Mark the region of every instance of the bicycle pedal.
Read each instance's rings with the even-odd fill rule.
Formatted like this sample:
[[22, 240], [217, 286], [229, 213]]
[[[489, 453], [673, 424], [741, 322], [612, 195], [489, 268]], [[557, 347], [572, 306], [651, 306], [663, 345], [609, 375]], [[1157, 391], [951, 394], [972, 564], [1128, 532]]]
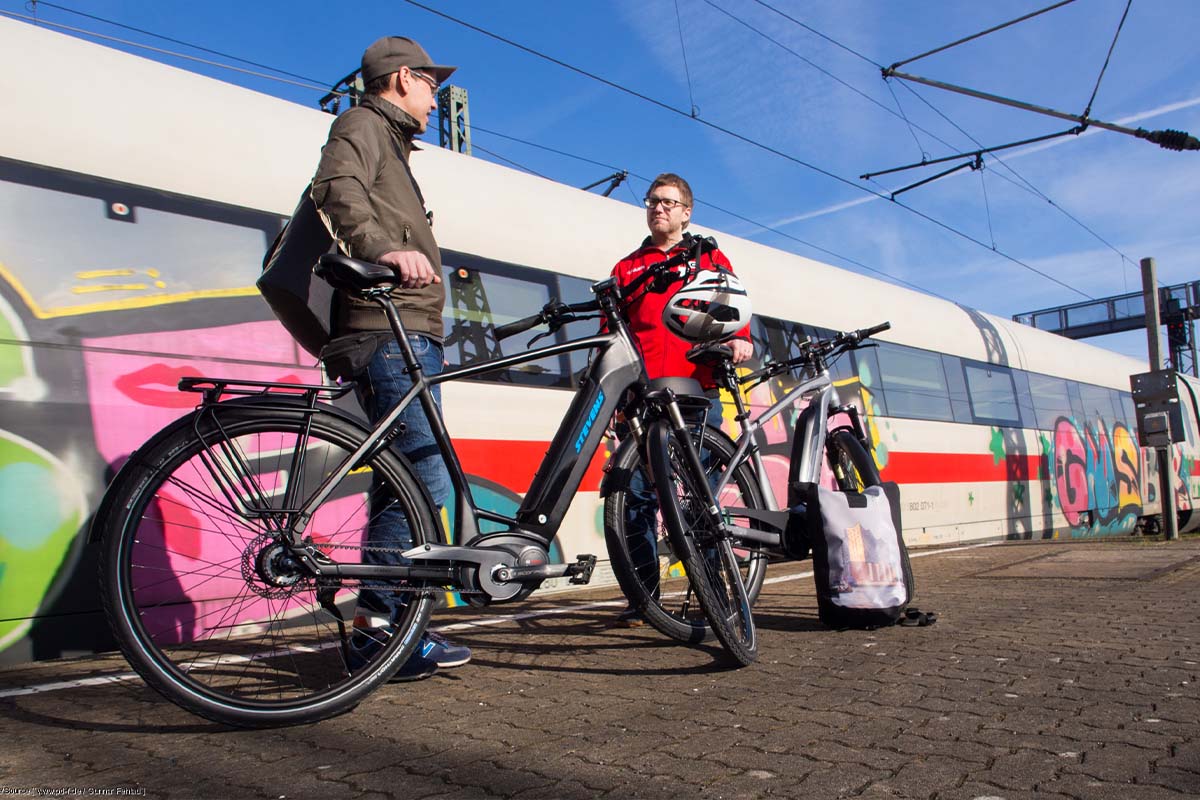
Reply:
[[595, 555], [587, 554], [577, 556], [577, 562], [567, 567], [567, 574], [571, 576], [568, 583], [579, 585], [589, 583], [598, 559]]

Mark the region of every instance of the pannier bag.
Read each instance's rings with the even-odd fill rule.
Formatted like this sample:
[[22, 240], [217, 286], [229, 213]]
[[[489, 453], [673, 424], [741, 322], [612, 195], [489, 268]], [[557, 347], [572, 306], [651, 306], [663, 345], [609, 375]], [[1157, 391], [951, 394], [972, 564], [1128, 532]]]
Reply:
[[314, 356], [319, 356], [323, 347], [330, 342], [331, 321], [334, 290], [329, 284], [313, 275], [313, 269], [321, 255], [334, 250], [334, 240], [311, 200], [311, 183], [305, 190], [292, 216], [264, 256], [263, 272], [257, 282], [258, 289], [280, 322], [303, 348]]
[[[796, 498], [803, 506], [802, 514], [812, 551], [820, 621], [829, 627], [867, 629], [888, 626], [901, 621], [914, 595], [914, 586], [908, 554], [901, 534], [899, 486], [888, 481], [858, 493], [834, 491], [815, 484], [796, 484]], [[793, 516], [799, 516], [799, 507], [793, 509]]]

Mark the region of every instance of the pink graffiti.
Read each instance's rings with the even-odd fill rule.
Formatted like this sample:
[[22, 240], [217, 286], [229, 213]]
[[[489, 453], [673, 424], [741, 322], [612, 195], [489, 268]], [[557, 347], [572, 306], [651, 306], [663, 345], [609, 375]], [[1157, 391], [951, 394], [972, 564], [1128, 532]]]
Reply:
[[1085, 444], [1074, 424], [1068, 419], [1058, 419], [1054, 434], [1055, 479], [1058, 499], [1060, 507], [1069, 524], [1073, 526], [1080, 524], [1081, 516], [1089, 507], [1089, 486], [1087, 472], [1087, 453]]
[[[321, 372], [312, 366], [313, 359], [303, 354], [307, 363], [298, 361], [296, 345], [283, 328], [275, 322], [252, 322], [198, 330], [158, 331], [83, 340], [84, 367], [89, 387], [89, 399], [98, 452], [111, 464], [132, 452], [154, 433], [198, 404], [198, 394], [177, 392], [178, 378], [189, 375], [283, 382], [321, 382]], [[261, 363], [229, 363], [229, 358]]]

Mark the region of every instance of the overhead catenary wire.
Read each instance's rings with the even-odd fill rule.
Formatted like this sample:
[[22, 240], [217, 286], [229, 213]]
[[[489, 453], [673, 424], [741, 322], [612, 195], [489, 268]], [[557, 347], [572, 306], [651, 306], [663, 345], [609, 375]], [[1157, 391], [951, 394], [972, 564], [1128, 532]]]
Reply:
[[[793, 235], [767, 224], [700, 198], [696, 196], [695, 202], [733, 218], [812, 249], [822, 254], [852, 265], [918, 291], [952, 302], [950, 299], [939, 293], [864, 263], [858, 260], [799, 237]], [[545, 151], [584, 162], [593, 165], [616, 170], [616, 166], [517, 137], [473, 125], [473, 130]], [[630, 171], [629, 176], [649, 184], [653, 182], [652, 178]], [[640, 204], [641, 201], [629, 186], [634, 204]]]
[[[554, 64], [672, 113], [692, 119], [701, 125], [823, 175], [856, 190], [884, 199], [890, 198], [796, 156], [770, 146], [749, 136], [709, 121], [700, 116], [692, 117], [688, 112], [662, 101], [483, 28], [415, 0], [404, 0], [410, 5]], [[1086, 292], [1059, 279], [1001, 250], [994, 250], [984, 242], [924, 212], [895, 200], [890, 200], [898, 207], [942, 229], [989, 251], [1070, 291], [1089, 299], [1096, 299]]]
[[686, 47], [683, 36], [682, 23], [679, 7], [679, 0], [674, 0], [678, 31], [684, 68], [688, 86], [690, 108], [692, 117], [698, 116], [699, 110], [695, 102], [693, 87], [687, 60]]
[[1132, 0], [1127, 0], [1127, 3], [1118, 25], [1093, 89], [1082, 116], [1086, 119], [1090, 115], [1091, 109], [1097, 95], [1101, 82], [1108, 67], [1111, 57], [1132, 4]]
[[282, 75], [320, 85], [323, 81], [284, 70], [237, 56], [126, 24], [44, 0], [29, 0], [26, 5], [36, 14], [37, 7], [44, 6], [120, 28], [227, 59], [274, 72]]
[[[893, 91], [898, 110], [893, 110], [873, 97], [749, 23], [717, 5], [711, 0], [703, 0], [709, 5], [750, 30], [759, 35], [889, 114], [904, 121], [911, 131], [917, 130], [950, 149], [958, 149], [929, 129], [911, 121], [904, 113]], [[866, 63], [881, 70], [882, 66], [873, 60], [816, 29], [778, 10], [761, 0], [754, 1], [800, 27], [852, 54]], [[1022, 186], [1005, 175], [997, 173], [997, 177], [1046, 200], [1050, 200], [1013, 168], [997, 156], [991, 156], [1027, 186]], [[981, 143], [943, 114], [908, 84], [902, 83], [904, 87], [980, 148], [984, 147]], [[1113, 247], [1069, 214], [1063, 211], [1065, 215], [1115, 251]], [[1122, 259], [1129, 260], [1124, 254], [1117, 250]], [[891, 90], [891, 82], [884, 84]], [[925, 152], [918, 139], [918, 147]], [[891, 194], [885, 190], [884, 195]]]
[[1075, 0], [1063, 0], [1057, 3], [979, 32], [934, 49], [892, 64], [888, 69], [895, 69], [904, 65], [950, 49], [957, 46], [1011, 26], [1075, 2]]
[[327, 87], [314, 84], [305, 83], [278, 76], [238, 67], [178, 52], [115, 37], [15, 12], [0, 11], [0, 15], [32, 22], [72, 32], [84, 36], [113, 42], [130, 47], [142, 49], [168, 56], [187, 60], [240, 73], [310, 89], [327, 92]]
[[[1043, 192], [1003, 159], [993, 153], [987, 154], [1021, 183], [1017, 184], [1003, 173], [992, 173], [1013, 185], [1023, 185], [1027, 191], [1045, 201], [1056, 210], [1120, 257], [1123, 263], [1131, 265], [1135, 263], [1131, 258], [1085, 223], [1070, 213]], [[754, 0], [757, 4], [874, 67], [883, 71], [884, 66], [879, 62], [762, 0]], [[901, 82], [901, 86], [908, 91], [942, 119], [979, 148], [985, 147], [978, 139], [949, 117], [908, 83]], [[950, 147], [949, 143], [917, 124], [916, 128], [946, 146]], [[895, 114], [872, 98], [867, 98], [889, 113]]]
[[[986, 153], [1023, 183], [1027, 191], [1042, 199], [1118, 255], [1124, 263], [1133, 264], [1133, 260], [1081, 221], [1069, 213], [1041, 191], [1000, 157], [986, 150], [979, 141], [938, 109], [907, 83], [900, 84], [977, 146], [980, 152]], [[709, 0], [703, 0], [709, 5], [870, 102], [886, 112], [903, 120], [912, 134], [914, 127], [948, 148], [953, 148], [948, 142], [922, 126], [912, 123], [901, 109], [898, 113], [846, 81], [835, 75], [776, 39]], [[847, 52], [868, 64], [881, 70], [883, 66], [871, 58], [761, 0], [754, 0], [761, 6]], [[894, 199], [894, 194], [881, 186], [880, 196]], [[1019, 187], [1012, 179], [1000, 173], [996, 173], [999, 178]], [[958, 156], [953, 156], [928, 162], [933, 163]], [[896, 97], [898, 110], [901, 105]], [[917, 139], [918, 147], [924, 151]], [[990, 249], [996, 250], [994, 243]]]
[[[9, 12], [0, 13], [21, 19], [31, 20], [41, 24], [45, 24], [83, 35], [115, 42], [133, 47], [140, 48], [170, 56], [181, 58], [262, 78], [320, 91], [327, 91], [325, 86], [309, 85], [281, 78], [276, 75], [265, 74], [243, 69], [230, 65], [191, 56], [185, 54], [128, 41], [65, 25]], [[604, 83], [614, 88], [637, 96], [641, 99], [678, 114], [685, 113], [678, 109], [600, 77], [574, 67], [566, 63], [513, 42], [508, 41], [489, 32], [439, 12], [421, 4], [409, 1], [411, 4], [471, 28], [479, 32], [493, 37], [538, 56], [552, 61], [563, 67]], [[937, 293], [895, 277], [887, 273], [870, 267], [846, 256], [825, 249], [799, 238], [730, 211], [713, 206], [717, 210], [784, 237], [826, 253], [836, 258], [856, 265], [922, 291], [941, 297]], [[760, 147], [776, 155], [787, 159], [839, 181], [860, 188], [851, 182], [828, 171], [790, 155], [748, 139], [737, 132], [726, 129], [707, 121], [696, 118], [702, 124], [750, 144]], [[186, 46], [202, 50], [247, 63], [256, 65], [258, 63], [178, 40], [156, 34], [99, 17], [78, 12], [63, 6], [46, 2], [46, 0], [39, 0], [42, 4], [72, 13], [79, 13], [93, 19], [122, 27]], [[985, 243], [939, 220], [901, 203], [895, 203], [900, 207], [952, 233], [983, 247], [988, 247]], [[1090, 295], [1066, 284], [1014, 257], [1000, 251], [993, 250], [999, 255], [1039, 275], [1068, 289], [1091, 299]], [[830, 41], [836, 45], [864, 59], [870, 61], [866, 57], [812, 28], [802, 23], [796, 22], [801, 26]], [[265, 69], [271, 69], [283, 75], [295, 75], [285, 71], [262, 65]], [[865, 190], [870, 194], [880, 198], [886, 198], [885, 194]], [[522, 165], [513, 162], [509, 162], [518, 168], [533, 172]], [[502, 156], [488, 152], [501, 160], [505, 160]], [[760, 4], [770, 8], [767, 4], [760, 1]], [[891, 113], [885, 106], [881, 106]]]
[[[242, 58], [97, 16], [85, 13], [43, 0], [35, 0], [42, 5], [83, 16], [93, 20], [223, 57], [271, 70], [278, 73], [313, 81], [310, 85], [213, 61], [100, 34], [95, 32], [12, 12], [0, 11], [0, 15], [4, 15], [27, 20], [76, 33], [148, 50], [165, 55], [197, 61], [209, 65], [284, 83], [326, 92], [327, 88], [317, 79], [311, 79]], [[922, 292], [945, 299], [942, 295], [849, 257], [787, 233], [745, 216], [700, 200], [701, 203], [729, 216], [796, 242], [819, 252]], [[533, 143], [473, 125], [475, 130], [535, 147], [567, 157], [612, 169], [617, 167], [546, 146]], [[491, 150], [474, 144], [475, 148], [504, 163], [533, 175], [550, 180], [548, 176]], [[650, 184], [651, 179], [640, 176], [635, 176]], [[635, 204], [641, 201], [633, 194]]]

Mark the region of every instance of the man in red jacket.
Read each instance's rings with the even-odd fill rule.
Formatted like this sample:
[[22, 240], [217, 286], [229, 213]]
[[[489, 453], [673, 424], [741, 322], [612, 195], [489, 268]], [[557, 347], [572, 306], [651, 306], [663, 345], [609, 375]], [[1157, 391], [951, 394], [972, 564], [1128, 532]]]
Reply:
[[[649, 235], [639, 248], [616, 264], [611, 273], [623, 288], [652, 265], [665, 260], [688, 246], [685, 231], [692, 215], [693, 195], [688, 182], [674, 173], [662, 173], [654, 179], [644, 199]], [[627, 321], [641, 351], [650, 379], [665, 377], [691, 377], [697, 379], [706, 390], [710, 390], [714, 401], [708, 413], [708, 424], [720, 426], [721, 408], [709, 368], [689, 362], [686, 355], [692, 344], [669, 331], [662, 321], [663, 310], [674, 291], [670, 288], [665, 292], [642, 292], [625, 307]], [[644, 583], [656, 592], [658, 579], [656, 500], [653, 491], [646, 487], [643, 475], [639, 472], [631, 478], [630, 501], [627, 506], [626, 530], [630, 537], [631, 554]], [[732, 349], [734, 363], [745, 362], [754, 354], [748, 325], [725, 343]], [[701, 256], [699, 269], [733, 269], [728, 259], [719, 249]], [[644, 624], [639, 610], [631, 606], [618, 617], [618, 624], [634, 628]]]

